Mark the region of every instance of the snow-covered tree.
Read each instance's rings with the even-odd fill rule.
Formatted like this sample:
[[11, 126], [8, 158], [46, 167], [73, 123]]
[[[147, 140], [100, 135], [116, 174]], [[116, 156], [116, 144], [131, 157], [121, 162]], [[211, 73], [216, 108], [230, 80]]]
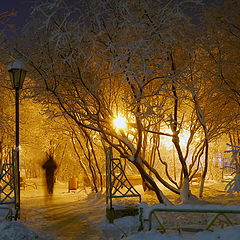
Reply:
[[[210, 98], [217, 97], [216, 103], [211, 108], [215, 113], [214, 123], [218, 122], [218, 129], [222, 129], [223, 125], [232, 145], [239, 145], [239, 105], [240, 96], [239, 91], [240, 87], [238, 79], [239, 77], [239, 56], [240, 52], [238, 47], [240, 38], [239, 23], [239, 14], [240, 5], [238, 1], [230, 1], [219, 1], [218, 4], [206, 9], [203, 19], [205, 34], [201, 40], [201, 49], [204, 49], [205, 53], [205, 60], [210, 66], [207, 71], [209, 76], [212, 78], [212, 82], [215, 92]], [[220, 109], [219, 114], [216, 114], [219, 108]]]
[[[205, 82], [198, 79], [206, 77], [199, 69], [190, 69], [191, 63], [195, 62], [194, 55], [200, 46], [196, 44], [199, 37], [196, 33], [194, 25], [190, 23], [190, 18], [183, 12], [190, 6], [192, 10], [201, 1], [100, 1], [91, 1], [79, 1], [71, 5], [63, 1], [44, 1], [34, 8], [32, 20], [26, 27], [26, 35], [25, 44], [29, 39], [31, 48], [17, 47], [17, 53], [26, 60], [32, 69], [30, 73], [33, 81], [29, 91], [33, 98], [44, 105], [46, 111], [54, 116], [64, 116], [75, 126], [84, 131], [96, 132], [106, 144], [111, 146], [138, 169], [146, 185], [155, 192], [160, 202], [168, 202], [151, 175], [172, 191], [181, 196], [184, 201], [191, 197], [189, 183], [194, 173], [194, 164], [187, 166], [187, 158], [190, 144], [198, 133], [203, 133], [203, 139], [198, 147], [192, 160], [198, 164], [205, 148], [205, 177], [207, 169], [207, 146], [210, 136], [210, 129], [211, 109], [206, 106], [210, 103], [215, 104], [213, 99], [208, 98], [207, 84], [213, 80], [207, 78]], [[157, 139], [157, 136], [166, 136], [172, 139], [181, 168], [179, 183], [170, 178], [170, 183], [163, 178], [148, 160], [149, 139]], [[189, 127], [189, 118], [191, 131], [185, 155], [180, 143], [182, 131]], [[123, 115], [127, 121], [127, 129], [116, 129], [112, 123], [117, 115]], [[170, 127], [171, 133], [160, 130], [162, 125]], [[154, 140], [156, 144], [161, 145], [161, 141]], [[157, 147], [150, 150], [158, 152]], [[197, 82], [200, 87], [193, 86]], [[189, 113], [184, 110], [191, 109]], [[199, 60], [198, 67], [202, 64]]]
[[10, 161], [11, 157], [11, 149], [13, 145], [14, 139], [13, 127], [14, 125], [13, 110], [13, 106], [14, 97], [9, 90], [11, 88], [10, 84], [5, 81], [7, 77], [6, 65], [9, 61], [8, 48], [5, 34], [13, 30], [15, 26], [9, 24], [9, 20], [17, 14], [13, 12], [6, 12], [0, 11], [0, 49], [1, 53], [0, 58], [0, 170], [2, 166], [2, 163]]
[[224, 152], [228, 152], [232, 153], [232, 158], [230, 162], [230, 167], [234, 170], [232, 174], [235, 175], [231, 181], [226, 185], [225, 190], [227, 190], [230, 194], [232, 196], [234, 192], [239, 193], [240, 193], [240, 168], [238, 160], [240, 149], [240, 147], [228, 144], [231, 149]]

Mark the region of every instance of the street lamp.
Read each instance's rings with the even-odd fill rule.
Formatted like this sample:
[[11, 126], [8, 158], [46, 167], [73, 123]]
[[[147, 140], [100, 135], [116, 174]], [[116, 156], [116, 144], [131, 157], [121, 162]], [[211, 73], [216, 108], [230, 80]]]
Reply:
[[18, 211], [17, 216], [19, 219], [20, 207], [20, 180], [19, 159], [19, 90], [22, 89], [23, 84], [27, 71], [25, 65], [22, 61], [18, 60], [16, 60], [11, 62], [8, 66], [8, 70], [13, 89], [15, 89], [15, 111], [16, 109], [15, 115], [16, 119], [15, 120], [15, 129], [16, 133], [15, 146], [16, 156], [14, 165], [16, 166], [17, 171], [14, 173], [17, 180], [16, 182], [15, 191], [16, 195], [15, 196], [15, 203], [16, 203], [15, 207]]
[[114, 126], [118, 129], [125, 129], [127, 127], [126, 120], [126, 119], [121, 116], [117, 116], [119, 117], [116, 117], [113, 121]]

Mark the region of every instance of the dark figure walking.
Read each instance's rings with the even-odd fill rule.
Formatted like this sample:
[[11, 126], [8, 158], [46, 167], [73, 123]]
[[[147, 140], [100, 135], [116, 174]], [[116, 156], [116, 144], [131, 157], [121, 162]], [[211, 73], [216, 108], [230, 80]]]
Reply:
[[57, 167], [57, 165], [55, 161], [54, 160], [52, 155], [48, 155], [47, 157], [47, 161], [42, 165], [42, 167], [45, 171], [46, 181], [47, 185], [47, 189], [48, 193], [52, 195], [53, 194], [53, 190], [54, 186], [55, 178], [54, 174]]

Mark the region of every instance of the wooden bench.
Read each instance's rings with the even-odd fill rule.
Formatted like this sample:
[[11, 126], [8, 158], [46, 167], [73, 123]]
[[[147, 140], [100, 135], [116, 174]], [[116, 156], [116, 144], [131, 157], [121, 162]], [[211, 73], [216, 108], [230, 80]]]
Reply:
[[37, 189], [37, 187], [36, 183], [32, 182], [31, 182], [27, 180], [23, 177], [20, 177], [20, 188], [24, 189], [25, 191], [26, 187], [31, 187], [35, 189]]
[[[189, 231], [200, 231], [209, 230], [213, 225], [217, 223], [217, 220], [220, 220], [220, 217], [223, 217], [225, 221], [225, 224], [230, 225], [234, 225], [234, 222], [228, 214], [240, 214], [240, 206], [206, 205], [184, 205], [170, 206], [166, 206], [162, 204], [157, 205], [146, 209], [140, 208], [140, 219], [141, 225], [139, 229], [143, 230], [144, 226], [144, 222], [148, 222], [148, 230], [152, 229], [153, 216], [160, 228], [159, 230], [162, 232], [166, 232], [167, 229]], [[197, 213], [206, 214], [211, 214], [205, 224], [200, 224], [199, 227], [196, 223], [194, 226], [186, 225], [188, 226], [178, 226], [178, 228], [171, 226], [169, 227], [164, 221], [161, 215], [156, 214], [158, 213], [162, 214], [163, 212], [168, 213], [172, 212], [173, 213], [181, 213], [182, 216], [185, 213], [194, 213], [194, 217]], [[177, 218], [175, 217], [173, 222], [177, 222]], [[188, 218], [192, 218], [189, 215]], [[180, 220], [181, 224], [183, 222]]]
[[201, 178], [202, 178], [202, 174], [200, 172], [196, 172], [198, 173], [195, 173], [191, 181], [191, 184], [195, 183], [200, 184]]

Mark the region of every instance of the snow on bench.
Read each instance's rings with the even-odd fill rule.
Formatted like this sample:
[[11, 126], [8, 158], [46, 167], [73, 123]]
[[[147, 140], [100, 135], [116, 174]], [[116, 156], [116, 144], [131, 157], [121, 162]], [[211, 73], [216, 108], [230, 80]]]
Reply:
[[[213, 225], [218, 220], [220, 220], [219, 217], [223, 217], [228, 225], [234, 225], [234, 223], [227, 214], [240, 214], [240, 206], [228, 205], [193, 205], [185, 204], [173, 206], [168, 206], [161, 204], [154, 205], [148, 208], [144, 205], [144, 204], [140, 206], [140, 220], [141, 224], [140, 229], [144, 229], [144, 221], [149, 223], [148, 224], [148, 230], [152, 230], [152, 226], [153, 216], [154, 216], [161, 229], [161, 231], [165, 232], [168, 227], [166, 225], [163, 220], [161, 215], [157, 215], [156, 213], [161, 213], [165, 212], [170, 213], [170, 212], [175, 213], [194, 213], [194, 217], [196, 213], [209, 214], [207, 213], [213, 214], [213, 215], [211, 219], [207, 221], [204, 228], [196, 228], [196, 225], [192, 228], [185, 228], [191, 231], [190, 229], [194, 230], [194, 228], [198, 229], [198, 231], [209, 230]], [[175, 218], [175, 224], [178, 219]], [[192, 216], [188, 216], [189, 219]]]
[[200, 184], [202, 178], [202, 174], [199, 172], [197, 173], [195, 173], [190, 183], [192, 184], [195, 183]]
[[25, 191], [26, 187], [31, 187], [35, 189], [37, 189], [37, 187], [36, 183], [35, 183], [31, 181], [26, 179], [27, 178], [21, 177], [20, 178], [20, 188], [24, 189]]

